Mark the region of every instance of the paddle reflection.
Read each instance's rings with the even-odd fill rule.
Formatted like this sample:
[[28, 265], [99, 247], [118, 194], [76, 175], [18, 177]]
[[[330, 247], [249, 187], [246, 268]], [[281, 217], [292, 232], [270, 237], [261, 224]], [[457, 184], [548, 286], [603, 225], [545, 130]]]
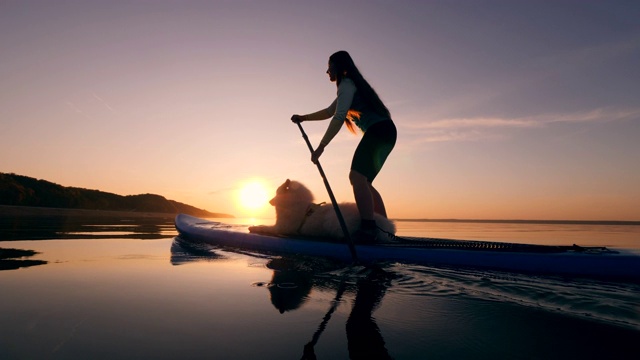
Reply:
[[[351, 311], [345, 325], [348, 350], [351, 359], [391, 359], [384, 340], [373, 314], [382, 301], [394, 275], [378, 267], [355, 267], [345, 268], [343, 264], [312, 258], [275, 257], [268, 260], [265, 267], [273, 271], [270, 283], [254, 284], [267, 287], [272, 305], [282, 314], [300, 309], [309, 300], [311, 291], [315, 288], [325, 291], [335, 291], [336, 294], [323, 318], [319, 320], [319, 326], [311, 336], [311, 340], [303, 346], [302, 359], [316, 359], [315, 347], [334, 312], [340, 304], [344, 304], [343, 295], [354, 299]], [[171, 263], [177, 265], [198, 261], [214, 261], [224, 257], [216, 253], [214, 248], [206, 244], [200, 245], [181, 240], [178, 236], [171, 247]]]
[[336, 296], [332, 302], [331, 306], [313, 336], [311, 341], [305, 345], [301, 359], [306, 360], [313, 360], [317, 359], [314, 348], [331, 317], [341, 300], [342, 296], [345, 292], [355, 292], [355, 299], [349, 316], [346, 323], [346, 334], [350, 359], [392, 359], [385, 345], [385, 341], [372, 314], [381, 302], [389, 286], [392, 275], [379, 268], [364, 268], [363, 271], [367, 274], [356, 282], [355, 288], [351, 289], [343, 278], [336, 289]]

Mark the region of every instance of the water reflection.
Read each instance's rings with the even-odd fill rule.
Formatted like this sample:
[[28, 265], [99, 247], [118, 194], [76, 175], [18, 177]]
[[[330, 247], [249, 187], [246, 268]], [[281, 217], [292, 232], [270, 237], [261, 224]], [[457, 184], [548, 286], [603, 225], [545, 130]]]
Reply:
[[25, 250], [9, 248], [0, 248], [0, 270], [13, 270], [28, 267], [40, 265], [47, 264], [47, 261], [37, 260], [23, 259], [26, 257], [30, 257], [35, 255], [39, 253], [32, 250]]
[[[349, 316], [346, 322], [346, 332], [348, 352], [350, 359], [392, 359], [386, 347], [384, 339], [373, 314], [381, 302], [393, 276], [389, 273], [377, 267], [363, 269], [366, 276], [357, 280], [355, 288], [355, 299]], [[347, 282], [342, 278], [337, 289], [335, 298], [332, 302], [331, 306], [313, 336], [311, 341], [304, 346], [302, 360], [316, 360], [314, 348], [343, 295], [347, 288]]]
[[[269, 259], [265, 266], [273, 271], [270, 283], [256, 283], [252, 285], [267, 287], [272, 305], [282, 314], [299, 309], [305, 304], [314, 288], [336, 293], [330, 307], [308, 343], [302, 346], [302, 360], [316, 359], [314, 348], [336, 309], [343, 303], [342, 299], [345, 293], [355, 297], [351, 310], [345, 325], [348, 352], [351, 359], [391, 359], [381, 332], [373, 315], [384, 297], [387, 290], [391, 285], [391, 281], [395, 276], [379, 267], [358, 267], [346, 268], [342, 265], [324, 260], [305, 258], [274, 257]], [[190, 243], [177, 237], [171, 246], [171, 264], [178, 265], [200, 261], [214, 261], [225, 257], [216, 253], [215, 248], [205, 244]]]
[[273, 270], [271, 281], [267, 286], [269, 292], [272, 305], [282, 314], [286, 312], [295, 310], [302, 306], [308, 298], [314, 284], [314, 274], [301, 263], [287, 258], [273, 258], [267, 262], [266, 267]]
[[372, 314], [381, 302], [389, 285], [390, 275], [381, 270], [374, 269], [367, 277], [358, 281], [355, 301], [351, 312], [346, 324], [349, 354], [352, 359], [391, 359], [379, 328]]
[[640, 329], [640, 288], [635, 285], [526, 276], [480, 270], [439, 268], [404, 264], [384, 264], [381, 278], [372, 268], [350, 267], [318, 259], [272, 257], [205, 247], [188, 250], [172, 245], [173, 239], [146, 241], [124, 239], [92, 240], [59, 240], [0, 243], [3, 248], [31, 249], [42, 254], [27, 258], [47, 260], [48, 265], [13, 271], [0, 271], [0, 359], [99, 359], [126, 358], [299, 359], [312, 351], [320, 359], [343, 359], [358, 356], [358, 341], [351, 337], [353, 333], [370, 336], [369, 347], [385, 347], [396, 359], [506, 359], [526, 357], [540, 359], [636, 358], [638, 333]]
[[211, 247], [206, 244], [202, 244], [185, 241], [179, 237], [176, 237], [171, 246], [171, 254], [170, 261], [172, 265], [181, 265], [193, 262], [204, 261], [212, 261], [225, 258], [225, 257], [216, 253]]
[[29, 240], [58, 239], [115, 239], [120, 238], [143, 239], [158, 239], [174, 237], [176, 233], [173, 222], [167, 219], [137, 217], [119, 217], [115, 218], [109, 217], [75, 216], [13, 216], [0, 218], [0, 241]]

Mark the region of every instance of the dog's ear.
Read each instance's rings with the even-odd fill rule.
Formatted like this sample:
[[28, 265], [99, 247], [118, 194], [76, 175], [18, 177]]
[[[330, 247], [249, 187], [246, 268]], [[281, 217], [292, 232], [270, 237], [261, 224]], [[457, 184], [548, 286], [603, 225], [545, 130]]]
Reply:
[[289, 188], [293, 190], [295, 190], [299, 188], [300, 186], [301, 185], [297, 182], [295, 181], [291, 182], [290, 180], [289, 184]]
[[291, 182], [290, 179], [287, 179], [284, 184], [287, 189], [289, 187]]

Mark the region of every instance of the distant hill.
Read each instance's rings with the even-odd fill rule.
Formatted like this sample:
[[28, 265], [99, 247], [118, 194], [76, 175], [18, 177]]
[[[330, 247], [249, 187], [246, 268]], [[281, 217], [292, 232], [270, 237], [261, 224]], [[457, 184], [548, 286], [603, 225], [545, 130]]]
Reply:
[[175, 201], [166, 199], [162, 196], [153, 194], [146, 194], [123, 196], [111, 193], [87, 189], [71, 187], [66, 187], [50, 182], [16, 174], [0, 173], [0, 205], [79, 209], [117, 211], [151, 212], [164, 213], [182, 213], [202, 217], [211, 217], [232, 218], [232, 215], [211, 212]]

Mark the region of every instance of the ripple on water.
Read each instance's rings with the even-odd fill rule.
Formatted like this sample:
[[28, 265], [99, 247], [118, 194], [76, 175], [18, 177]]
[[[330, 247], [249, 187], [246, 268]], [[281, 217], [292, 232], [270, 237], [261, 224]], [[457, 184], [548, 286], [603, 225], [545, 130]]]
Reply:
[[473, 298], [493, 301], [515, 303], [522, 305], [575, 316], [588, 318], [633, 328], [640, 330], [640, 284], [626, 283], [614, 283], [585, 279], [571, 279], [536, 276], [484, 270], [442, 268], [394, 264], [388, 269], [398, 274], [389, 292], [410, 296], [447, 297]]

